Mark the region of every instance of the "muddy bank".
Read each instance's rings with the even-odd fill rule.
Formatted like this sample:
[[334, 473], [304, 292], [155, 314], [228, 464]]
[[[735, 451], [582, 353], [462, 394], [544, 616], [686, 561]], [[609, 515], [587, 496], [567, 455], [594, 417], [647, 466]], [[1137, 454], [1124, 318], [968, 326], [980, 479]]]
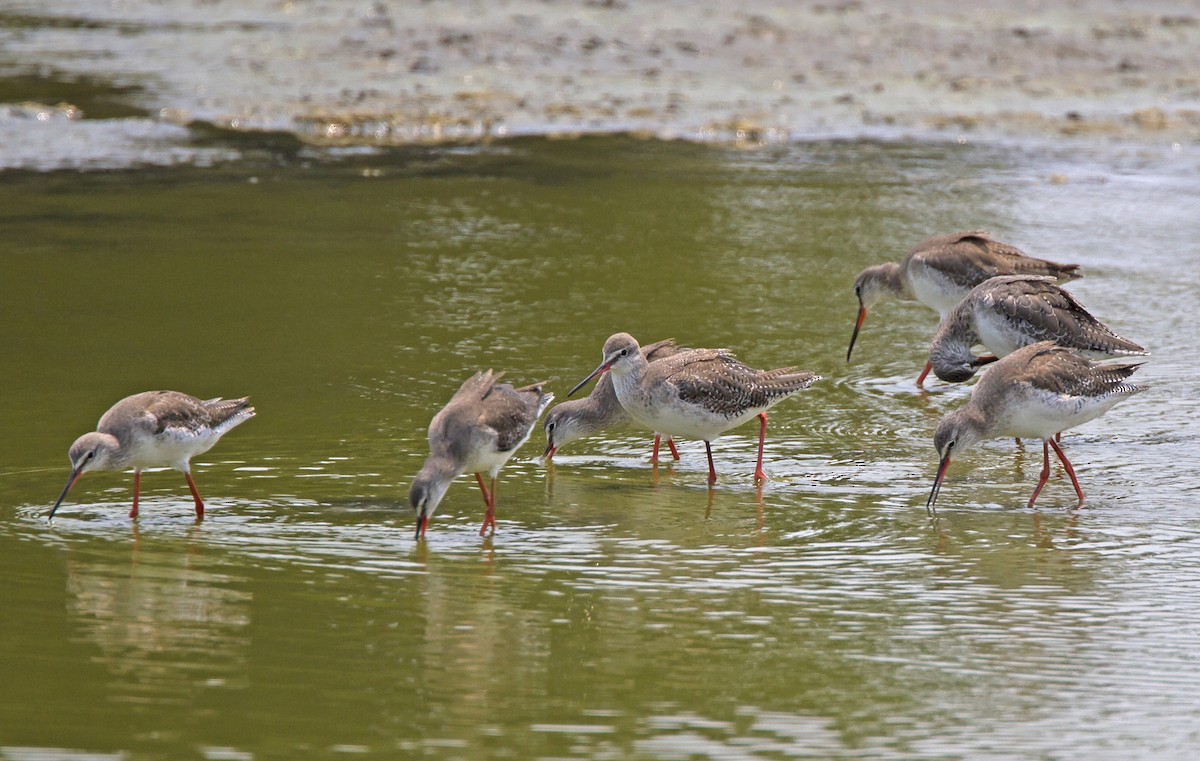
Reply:
[[683, 0], [641, 4], [614, 0], [473, 2], [342, 2], [338, 0], [206, 0], [27, 2], [0, 1], [0, 79], [26, 85], [1, 87], [0, 127], [11, 137], [35, 124], [89, 121], [89, 107], [55, 95], [84, 77], [104, 82], [155, 125], [131, 132], [187, 145], [176, 128], [199, 121], [234, 130], [291, 132], [310, 143], [387, 145], [482, 139], [532, 133], [631, 132], [664, 138], [755, 143], [830, 136], [1040, 136], [1194, 144], [1200, 131], [1200, 10], [1185, 0], [1128, 4], [1099, 0], [1063, 4], [1028, 1], [981, 9], [946, 0], [873, 3], [835, 0], [804, 3], [744, 2], [704, 8]]

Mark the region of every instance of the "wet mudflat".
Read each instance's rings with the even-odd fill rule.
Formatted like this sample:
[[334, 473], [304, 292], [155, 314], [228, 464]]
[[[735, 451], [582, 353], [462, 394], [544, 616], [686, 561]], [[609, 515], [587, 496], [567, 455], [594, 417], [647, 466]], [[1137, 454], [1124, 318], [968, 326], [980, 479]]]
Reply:
[[897, 0], [884, 4], [845, 1], [780, 4], [758, 0], [700, 8], [685, 0], [644, 4], [611, 0], [438, 3], [245, 0], [159, 0], [151, 2], [0, 0], [0, 142], [0, 168], [101, 167], [214, 163], [239, 153], [194, 144], [188, 129], [201, 125], [239, 132], [274, 131], [314, 144], [335, 146], [438, 144], [537, 134], [607, 134], [622, 132], [706, 142], [756, 144], [828, 137], [1051, 138], [1193, 144], [1200, 124], [1200, 17], [1190, 0], [1157, 0], [1135, 4], [1088, 0], [1051, 8], [1034, 1], [969, 5], [951, 0]]
[[[407, 149], [341, 158], [263, 150], [237, 163], [166, 170], [6, 175], [0, 191], [4, 412], [0, 454], [0, 634], [0, 758], [296, 758], [403, 752], [407, 757], [618, 758], [1190, 758], [1196, 745], [1200, 537], [1196, 361], [1190, 347], [1197, 285], [1194, 221], [1200, 194], [1187, 149], [816, 141], [750, 151], [615, 138], [512, 141], [472, 148]], [[1034, 255], [1082, 263], [1087, 276], [1070, 287], [1106, 323], [1154, 352], [1139, 377], [1154, 388], [1063, 438], [1090, 500], [1077, 511], [1067, 477], [1057, 467], [1035, 511], [1024, 508], [1041, 464], [1040, 447], [993, 440], [954, 462], [934, 520], [923, 509], [935, 468], [932, 428], [969, 390], [934, 382], [925, 394], [913, 388], [935, 317], [920, 305], [883, 304], [871, 314], [849, 366], [843, 359], [856, 306], [850, 286], [862, 266], [893, 259], [929, 233], [983, 226]], [[647, 436], [634, 430], [572, 446], [543, 467], [540, 430], [500, 476], [497, 536], [478, 538], [483, 503], [466, 477], [453, 485], [421, 545], [403, 494], [425, 455], [424, 427], [465, 376], [480, 368], [504, 369], [515, 383], [546, 379], [560, 396], [595, 366], [603, 339], [615, 331], [732, 349], [754, 366], [801, 365], [826, 379], [772, 411], [765, 488], [752, 487], [756, 426], [737, 430], [714, 446], [721, 482], [709, 492], [702, 443], [683, 442], [681, 463], [652, 470]], [[88, 474], [50, 526], [43, 518], [67, 476], [66, 446], [121, 395], [161, 386], [204, 396], [250, 394], [260, 413], [193, 464], [210, 516], [197, 526], [182, 476], [170, 471], [144, 475], [142, 518], [128, 520], [129, 475]]]

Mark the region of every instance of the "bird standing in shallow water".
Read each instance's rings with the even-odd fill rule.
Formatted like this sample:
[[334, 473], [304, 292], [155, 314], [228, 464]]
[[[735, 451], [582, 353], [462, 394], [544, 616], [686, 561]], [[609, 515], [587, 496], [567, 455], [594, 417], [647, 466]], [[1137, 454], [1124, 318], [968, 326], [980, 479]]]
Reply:
[[1028, 503], [1032, 508], [1050, 474], [1049, 449], [1053, 448], [1070, 477], [1081, 506], [1085, 498], [1073, 468], [1054, 436], [1060, 431], [1082, 424], [1102, 415], [1117, 403], [1148, 388], [1126, 382], [1141, 364], [1135, 363], [1097, 363], [1069, 349], [1045, 341], [1022, 348], [997, 361], [974, 387], [969, 402], [943, 419], [936, 428], [934, 443], [940, 458], [936, 478], [927, 503], [927, 510], [933, 509], [951, 459], [983, 439], [999, 437], [1035, 437], [1043, 439], [1043, 467], [1039, 481]]
[[249, 405], [247, 398], [228, 400], [217, 398], [204, 401], [183, 393], [172, 391], [150, 391], [126, 397], [109, 409], [99, 420], [96, 431], [82, 435], [70, 447], [69, 456], [72, 466], [70, 479], [47, 517], [51, 519], [76, 481], [86, 472], [134, 469], [134, 488], [133, 505], [129, 517], [137, 518], [139, 509], [140, 475], [143, 468], [168, 467], [183, 472], [193, 497], [197, 519], [204, 519], [204, 505], [190, 473], [190, 459], [209, 450], [229, 430], [255, 415], [255, 409]]
[[687, 349], [654, 362], [648, 362], [633, 337], [625, 332], [611, 335], [604, 345], [601, 364], [570, 392], [568, 396], [602, 373], [610, 370], [617, 398], [628, 413], [648, 428], [673, 436], [685, 436], [704, 440], [709, 468], [709, 485], [717, 481], [711, 450], [711, 441], [721, 434], [758, 416], [760, 420], [759, 444], [755, 480], [764, 480], [763, 455], [768, 408], [812, 384], [820, 377], [812, 373], [786, 368], [764, 371], [751, 368], [740, 362], [727, 349]]
[[[498, 382], [504, 373], [478, 372], [464, 383], [442, 410], [435, 415], [429, 427], [428, 438], [431, 452], [410, 487], [409, 500], [417, 514], [416, 539], [422, 539], [430, 519], [454, 478], [464, 473], [473, 471], [487, 508], [480, 532], [481, 537], [490, 528], [495, 531], [495, 506], [496, 478], [500, 469], [529, 437], [538, 418], [554, 398], [553, 394], [544, 392], [540, 383], [518, 388]], [[490, 472], [491, 490], [486, 486], [482, 477], [482, 471]]]
[[[929, 358], [936, 376], [945, 381], [962, 382], [972, 377], [981, 365], [1007, 355], [1024, 346], [1047, 340], [1095, 359], [1149, 354], [1143, 347], [1116, 334], [1098, 320], [1072, 295], [1058, 286], [1051, 277], [1015, 275], [991, 278], [972, 289], [962, 301], [945, 316], [931, 344]], [[974, 344], [983, 344], [995, 357], [978, 357], [970, 351]]]
[[[978, 230], [931, 237], [915, 246], [899, 263], [887, 263], [870, 267], [860, 273], [853, 287], [860, 306], [846, 357], [848, 362], [870, 307], [885, 297], [919, 301], [939, 313], [942, 318], [964, 298], [970, 290], [987, 279], [1000, 275], [1021, 274], [1051, 276], [1061, 283], [1081, 277], [1076, 264], [1061, 264], [1027, 256], [1015, 247], [993, 240], [986, 231]], [[916, 383], [921, 387], [932, 367], [928, 361]]]
[[[566, 401], [555, 405], [547, 414], [543, 425], [548, 443], [542, 457], [549, 461], [559, 449], [576, 440], [602, 431], [628, 425], [635, 420], [621, 405], [614, 390], [611, 375], [604, 373], [589, 396], [582, 399]], [[682, 350], [672, 339], [667, 339], [640, 348], [649, 362], [670, 356]], [[656, 433], [651, 462], [657, 464], [661, 435]], [[668, 437], [667, 444], [675, 460], [679, 460], [679, 454], [672, 439]]]

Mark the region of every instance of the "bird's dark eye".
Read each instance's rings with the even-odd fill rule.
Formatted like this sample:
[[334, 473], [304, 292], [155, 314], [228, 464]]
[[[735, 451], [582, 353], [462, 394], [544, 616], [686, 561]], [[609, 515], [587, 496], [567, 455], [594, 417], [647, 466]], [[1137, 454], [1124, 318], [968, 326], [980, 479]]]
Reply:
[[857, 297], [861, 295], [861, 287], [858, 283], [854, 287], [854, 291]]
[[95, 452], [94, 450], [88, 452], [86, 457], [85, 460], [90, 460], [94, 458]]
[[553, 420], [547, 424], [547, 431], [552, 432], [555, 430], [556, 424]]
[[620, 352], [620, 357], [624, 357], [628, 355], [628, 349], [622, 349]]

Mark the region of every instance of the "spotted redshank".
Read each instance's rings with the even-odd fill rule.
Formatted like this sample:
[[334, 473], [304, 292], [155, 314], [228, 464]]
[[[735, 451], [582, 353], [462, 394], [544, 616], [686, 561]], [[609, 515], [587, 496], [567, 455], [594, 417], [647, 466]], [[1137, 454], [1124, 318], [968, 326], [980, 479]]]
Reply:
[[69, 453], [72, 469], [69, 480], [47, 517], [51, 519], [76, 481], [86, 472], [134, 469], [134, 495], [130, 519], [138, 516], [141, 469], [145, 468], [168, 467], [183, 472], [193, 497], [197, 519], [204, 519], [204, 505], [190, 472], [190, 458], [210, 450], [226, 432], [256, 415], [247, 398], [228, 400], [219, 398], [204, 400], [176, 391], [150, 391], [126, 397], [110, 408], [99, 420], [96, 431], [82, 435], [70, 447]]
[[[473, 472], [485, 500], [486, 514], [479, 533], [482, 537], [488, 529], [495, 531], [495, 498], [497, 473], [528, 439], [538, 418], [554, 398], [553, 394], [544, 392], [540, 383], [518, 388], [498, 382], [504, 373], [478, 372], [464, 383], [447, 404], [433, 418], [428, 431], [430, 453], [410, 487], [409, 500], [417, 515], [415, 539], [423, 538], [429, 521], [454, 478], [468, 472]], [[481, 476], [485, 470], [491, 475], [490, 491]]]
[[[544, 423], [547, 445], [542, 456], [549, 461], [558, 450], [576, 440], [604, 431], [625, 426], [635, 422], [633, 418], [621, 405], [614, 391], [611, 376], [604, 373], [587, 398], [565, 401], [556, 405], [548, 411]], [[641, 347], [642, 354], [651, 362], [670, 356], [681, 350], [671, 338]], [[661, 435], [656, 433], [650, 462], [657, 464]], [[667, 444], [675, 461], [680, 458], [672, 438], [668, 437]]]
[[727, 349], [688, 349], [649, 363], [633, 337], [626, 333], [616, 333], [604, 345], [601, 364], [570, 392], [569, 396], [600, 374], [611, 371], [616, 396], [628, 413], [644, 426], [667, 435], [698, 438], [705, 441], [709, 470], [709, 485], [717, 479], [711, 451], [711, 441], [721, 434], [758, 416], [760, 420], [758, 459], [755, 474], [756, 481], [767, 479], [762, 464], [768, 408], [814, 383], [820, 377], [812, 373], [786, 368], [764, 371], [751, 368], [741, 363]]
[[1148, 387], [1129, 383], [1128, 378], [1140, 367], [1138, 363], [1097, 363], [1072, 350], [1045, 341], [1021, 348], [996, 362], [974, 387], [969, 402], [943, 419], [936, 428], [934, 443], [940, 458], [936, 478], [927, 503], [927, 510], [933, 509], [952, 456], [963, 452], [980, 440], [998, 437], [1034, 437], [1043, 439], [1043, 468], [1037, 485], [1028, 503], [1032, 508], [1050, 474], [1049, 449], [1053, 448], [1071, 480], [1081, 506], [1085, 500], [1073, 467], [1054, 436], [1063, 430], [1080, 425], [1102, 415], [1117, 403]]
[[[1054, 277], [1012, 275], [991, 278], [972, 289], [962, 301], [945, 316], [931, 345], [929, 359], [938, 378], [951, 382], [962, 382], [972, 377], [981, 365], [1007, 355], [1024, 346], [1047, 340], [1095, 359], [1149, 354], [1143, 347], [1118, 335], [1098, 320], [1071, 294], [1055, 284]], [[975, 344], [981, 344], [995, 356], [977, 357], [970, 349]]]
[[[884, 297], [918, 301], [939, 313], [943, 318], [972, 288], [991, 277], [1013, 274], [1046, 275], [1065, 282], [1082, 276], [1075, 264], [1060, 264], [1027, 256], [1016, 247], [993, 240], [986, 231], [978, 230], [930, 237], [915, 247], [898, 263], [887, 263], [870, 267], [860, 272], [853, 288], [860, 305], [847, 355], [848, 361], [869, 309]], [[916, 383], [921, 387], [932, 367], [928, 361]]]

